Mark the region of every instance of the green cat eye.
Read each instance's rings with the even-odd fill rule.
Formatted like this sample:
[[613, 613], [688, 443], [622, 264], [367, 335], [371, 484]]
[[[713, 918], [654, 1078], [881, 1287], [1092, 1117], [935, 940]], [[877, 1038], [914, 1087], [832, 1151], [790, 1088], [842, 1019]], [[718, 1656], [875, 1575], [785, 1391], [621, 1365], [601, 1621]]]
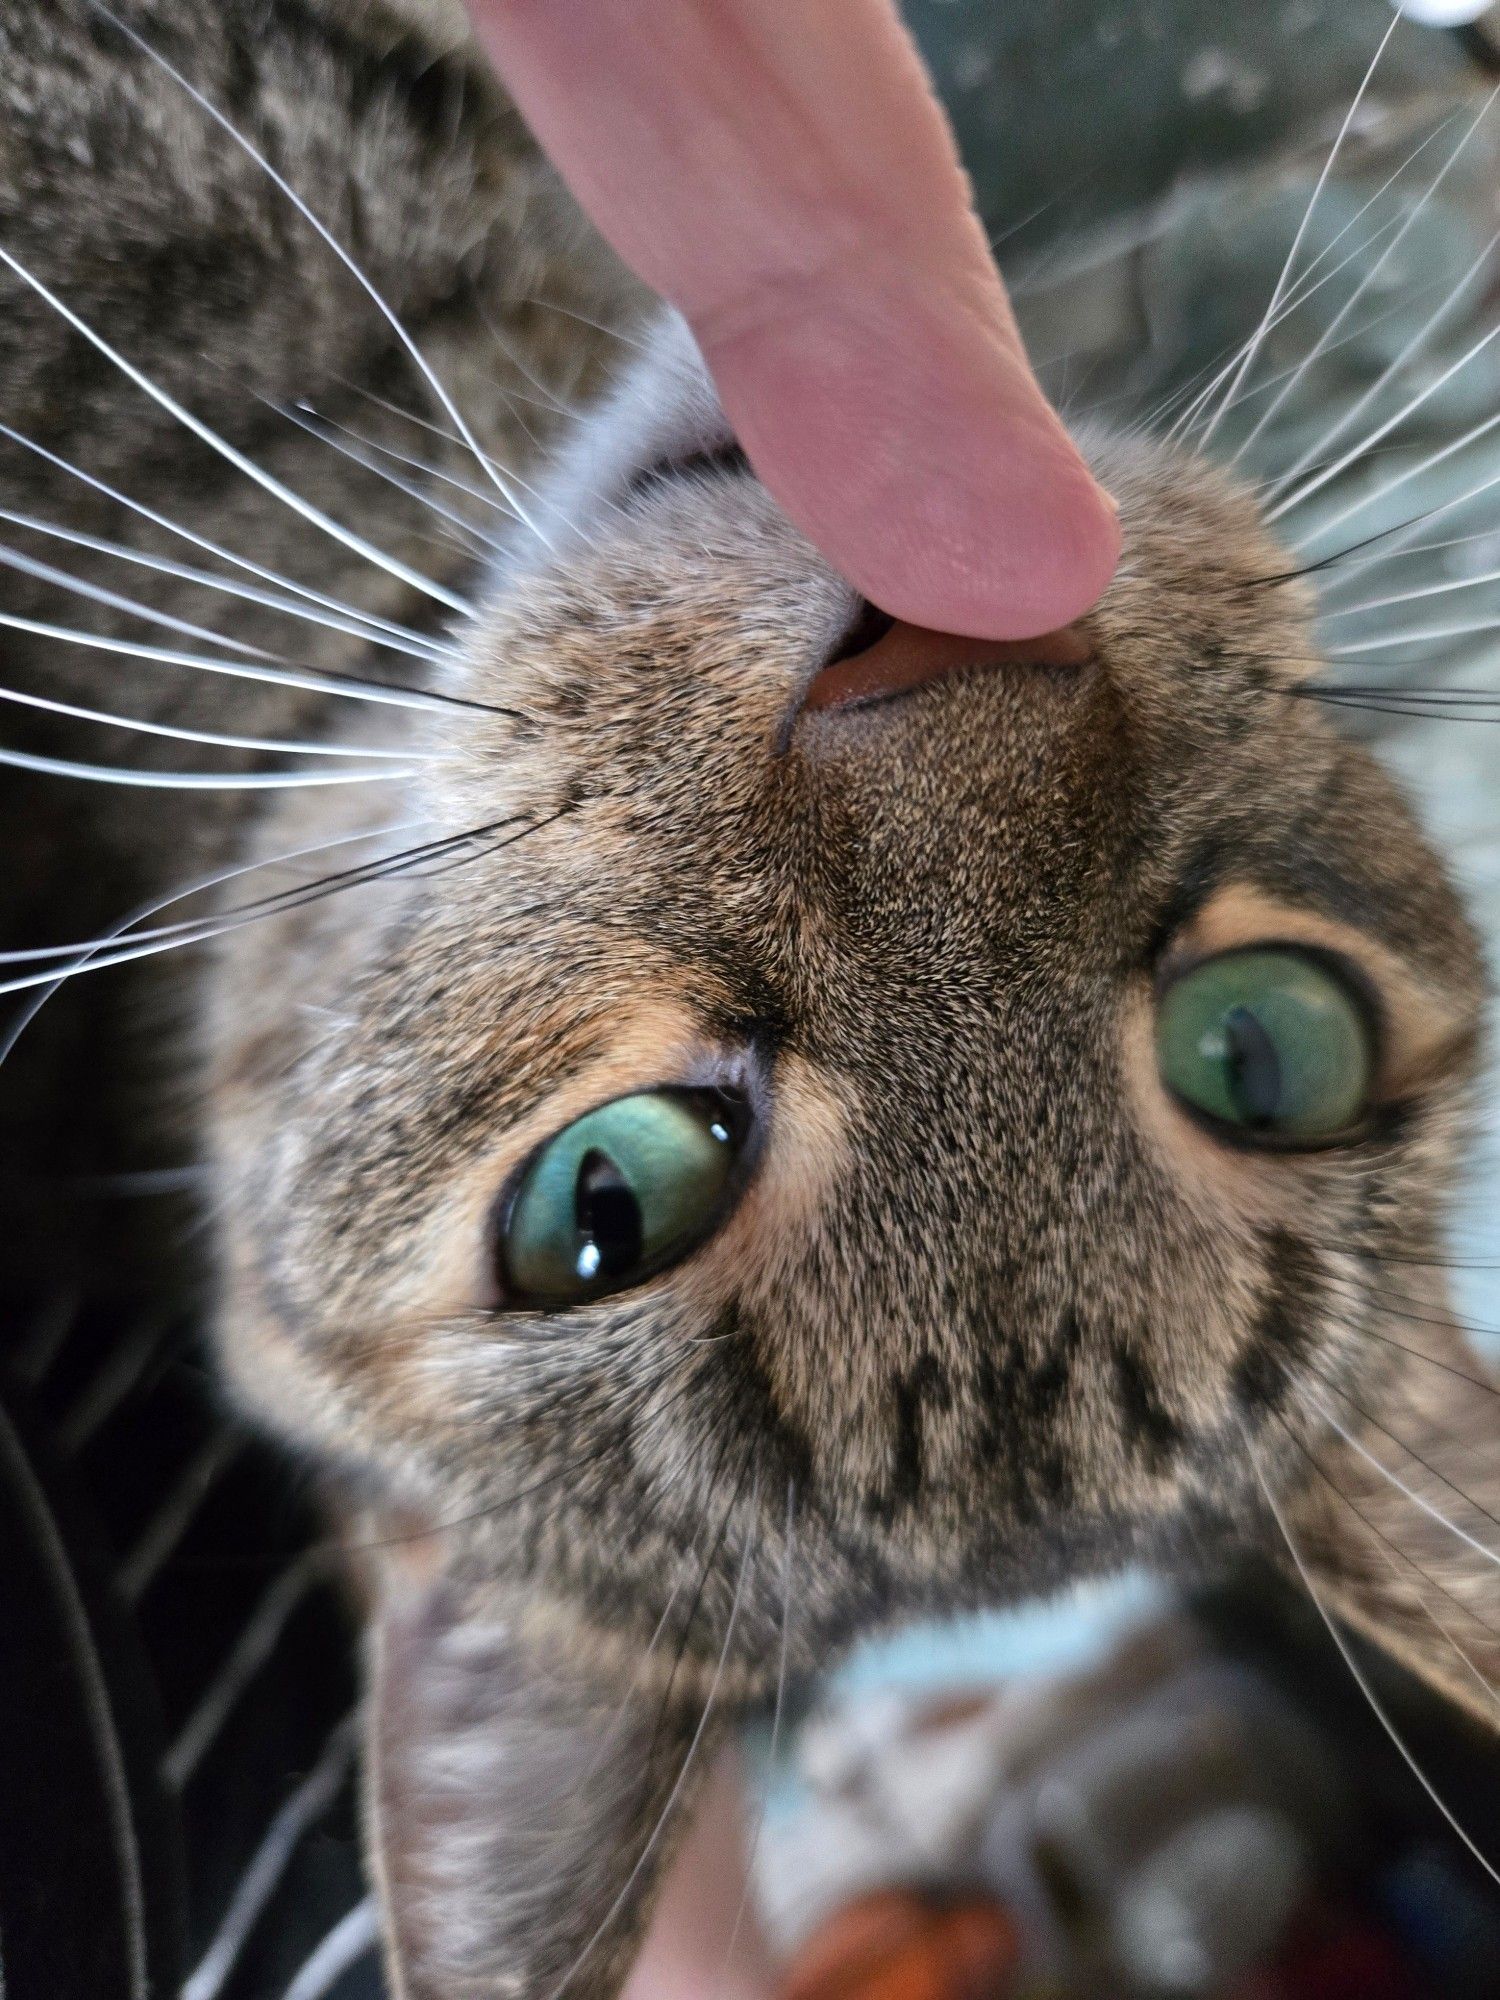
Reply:
[[1180, 1100], [1212, 1120], [1256, 1140], [1306, 1146], [1329, 1142], [1355, 1130], [1367, 1109], [1374, 1067], [1373, 1034], [1368, 1007], [1352, 981], [1321, 955], [1285, 946], [1231, 950], [1179, 974], [1158, 1001], [1156, 1040], [1159, 1069], [1164, 1082]]
[[601, 1105], [555, 1135], [531, 1157], [503, 1211], [498, 1245], [504, 1302], [557, 1307], [577, 1304], [629, 1287], [685, 1255], [707, 1237], [725, 1215], [751, 1130], [750, 1106], [742, 1094], [725, 1090], [676, 1088], [637, 1093]]

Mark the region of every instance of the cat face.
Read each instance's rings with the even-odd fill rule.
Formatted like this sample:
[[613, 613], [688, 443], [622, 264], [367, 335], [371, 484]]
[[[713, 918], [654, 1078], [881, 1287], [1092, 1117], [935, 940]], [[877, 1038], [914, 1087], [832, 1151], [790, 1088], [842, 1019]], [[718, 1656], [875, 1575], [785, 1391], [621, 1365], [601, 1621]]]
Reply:
[[[435, 725], [413, 803], [435, 845], [375, 906], [341, 898], [234, 948], [219, 1013], [231, 1360], [249, 1393], [454, 1535], [476, 1573], [526, 1581], [599, 1639], [637, 1644], [665, 1624], [706, 1672], [724, 1649], [752, 1685], [773, 1653], [792, 1534], [803, 1660], [878, 1618], [1020, 1595], [1135, 1554], [1177, 1557], [1264, 1514], [1260, 1483], [1295, 1491], [1333, 1416], [1383, 1380], [1408, 1329], [1390, 1294], [1442, 1314], [1431, 1267], [1472, 1080], [1482, 980], [1461, 907], [1397, 794], [1363, 751], [1341, 740], [1303, 684], [1316, 663], [1303, 592], [1242, 491], [1161, 447], [1096, 440], [1095, 467], [1121, 505], [1127, 551], [1117, 582], [1076, 634], [999, 659], [881, 626], [788, 524], [728, 442], [674, 336], [573, 447], [543, 512], [548, 534], [501, 577], [449, 691], [468, 703]], [[270, 1052], [252, 1034], [265, 952], [278, 967]], [[286, 1008], [299, 1002], [310, 1025], [288, 1046]]]

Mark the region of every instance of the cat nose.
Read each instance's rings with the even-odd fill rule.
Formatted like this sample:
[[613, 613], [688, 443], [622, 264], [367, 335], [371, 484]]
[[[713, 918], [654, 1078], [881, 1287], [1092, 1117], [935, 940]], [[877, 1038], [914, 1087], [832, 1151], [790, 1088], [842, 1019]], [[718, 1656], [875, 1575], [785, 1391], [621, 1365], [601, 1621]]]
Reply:
[[859, 707], [885, 700], [937, 680], [956, 670], [1015, 664], [1060, 667], [1081, 667], [1091, 656], [1091, 648], [1079, 629], [1071, 626], [1025, 640], [981, 640], [902, 623], [867, 605], [830, 661], [816, 675], [803, 698], [802, 709], [811, 711]]

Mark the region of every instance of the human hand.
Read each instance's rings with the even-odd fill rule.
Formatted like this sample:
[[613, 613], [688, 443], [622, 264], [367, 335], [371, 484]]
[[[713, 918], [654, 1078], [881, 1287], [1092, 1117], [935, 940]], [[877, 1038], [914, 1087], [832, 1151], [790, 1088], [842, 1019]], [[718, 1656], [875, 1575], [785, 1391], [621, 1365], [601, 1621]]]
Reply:
[[1068, 623], [1097, 599], [1119, 558], [1118, 521], [1032, 376], [941, 107], [890, 0], [819, 0], [815, 7], [770, 0], [467, 0], [479, 31], [521, 110], [591, 217], [628, 264], [683, 312], [696, 334], [732, 425], [765, 486], [832, 564], [880, 608], [910, 623], [987, 638], [1028, 638]]

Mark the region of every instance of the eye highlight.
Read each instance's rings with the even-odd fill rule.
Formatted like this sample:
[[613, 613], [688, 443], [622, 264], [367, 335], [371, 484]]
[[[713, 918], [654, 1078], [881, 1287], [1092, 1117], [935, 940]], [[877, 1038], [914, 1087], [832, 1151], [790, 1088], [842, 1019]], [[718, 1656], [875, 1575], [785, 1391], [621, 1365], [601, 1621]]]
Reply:
[[741, 1183], [753, 1123], [749, 1101], [742, 1092], [710, 1088], [668, 1088], [620, 1097], [586, 1114], [541, 1145], [521, 1170], [512, 1193], [502, 1200], [497, 1252], [502, 1303], [556, 1308], [575, 1305], [630, 1287], [687, 1255], [718, 1227]]
[[1232, 1134], [1255, 1143], [1308, 1148], [1353, 1136], [1368, 1112], [1375, 1067], [1375, 1035], [1369, 1004], [1355, 980], [1326, 955], [1282, 945], [1232, 950], [1192, 966], [1173, 979], [1157, 1001], [1156, 1046], [1159, 1071], [1165, 1085], [1185, 1105]]

